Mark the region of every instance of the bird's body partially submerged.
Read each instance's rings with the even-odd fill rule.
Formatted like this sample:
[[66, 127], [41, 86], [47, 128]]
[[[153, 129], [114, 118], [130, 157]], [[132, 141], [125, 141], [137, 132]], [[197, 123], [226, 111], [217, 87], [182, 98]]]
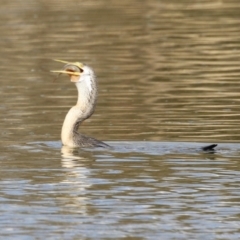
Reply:
[[94, 111], [96, 105], [97, 95], [97, 81], [93, 70], [89, 67], [80, 63], [67, 63], [62, 71], [56, 71], [54, 72], [65, 73], [70, 76], [71, 82], [74, 82], [77, 88], [78, 92], [78, 97], [77, 104], [70, 109], [66, 116], [62, 127], [61, 138], [63, 145], [71, 147], [108, 147], [108, 145], [100, 141], [90, 137], [84, 135], [78, 132], [78, 129], [81, 123], [92, 115]]
[[[97, 81], [93, 70], [89, 67], [83, 64], [78, 62], [74, 63], [70, 63], [58, 60], [56, 60], [67, 64], [63, 67], [63, 70], [53, 71], [52, 72], [64, 73], [69, 75], [71, 82], [74, 82], [77, 88], [78, 92], [78, 97], [77, 104], [70, 109], [66, 116], [62, 127], [61, 138], [63, 145], [74, 148], [77, 147], [87, 147], [85, 148], [94, 147], [110, 147], [103, 142], [90, 137], [84, 135], [78, 132], [79, 127], [83, 121], [90, 117], [93, 113], [96, 105], [97, 95]], [[200, 148], [206, 152], [214, 152], [214, 148], [218, 145], [213, 144]]]

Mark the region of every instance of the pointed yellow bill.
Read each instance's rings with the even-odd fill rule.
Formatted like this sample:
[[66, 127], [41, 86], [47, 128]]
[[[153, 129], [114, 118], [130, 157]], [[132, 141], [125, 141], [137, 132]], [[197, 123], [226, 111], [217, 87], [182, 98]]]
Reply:
[[70, 62], [65, 61], [57, 59], [53, 59], [53, 61], [60, 62], [61, 63], [70, 64]]
[[83, 66], [85, 65], [79, 62], [69, 62], [62, 60], [57, 59], [53, 59], [54, 61], [67, 64], [76, 66], [81, 69], [81, 68], [85, 67]]
[[61, 70], [51, 70], [51, 72], [56, 73], [63, 74], [61, 73], [66, 74], [72, 75], [79, 76], [80, 76], [80, 72], [76, 72]]

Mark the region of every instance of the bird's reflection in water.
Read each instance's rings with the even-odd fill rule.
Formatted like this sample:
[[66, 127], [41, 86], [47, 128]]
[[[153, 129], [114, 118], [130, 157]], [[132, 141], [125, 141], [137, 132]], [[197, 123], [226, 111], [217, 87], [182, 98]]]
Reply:
[[74, 155], [74, 150], [68, 147], [64, 146], [63, 146], [61, 150], [62, 155], [61, 164], [62, 162], [62, 167], [66, 169], [66, 179], [62, 181], [64, 184], [68, 184], [69, 186], [68, 194], [66, 199], [69, 205], [69, 206], [76, 207], [77, 212], [85, 213], [86, 215], [87, 209], [86, 205], [88, 204], [87, 189], [88, 188], [92, 185], [89, 181], [88, 176], [90, 172], [88, 168], [85, 167], [83, 161], [84, 163], [86, 159], [78, 155]]

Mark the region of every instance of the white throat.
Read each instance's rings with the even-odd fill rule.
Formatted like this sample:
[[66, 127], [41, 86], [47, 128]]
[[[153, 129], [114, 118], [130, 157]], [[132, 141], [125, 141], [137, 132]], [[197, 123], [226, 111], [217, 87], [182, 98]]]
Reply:
[[71, 147], [75, 147], [77, 146], [75, 141], [74, 140], [74, 136], [79, 133], [77, 133], [77, 130], [81, 122], [90, 117], [92, 114], [94, 110], [96, 102], [97, 94], [96, 79], [95, 81], [94, 75], [88, 74], [83, 74], [78, 82], [75, 83], [76, 86], [78, 91], [78, 97], [77, 104], [70, 109], [65, 118], [62, 128], [61, 137], [63, 145], [66, 145]]

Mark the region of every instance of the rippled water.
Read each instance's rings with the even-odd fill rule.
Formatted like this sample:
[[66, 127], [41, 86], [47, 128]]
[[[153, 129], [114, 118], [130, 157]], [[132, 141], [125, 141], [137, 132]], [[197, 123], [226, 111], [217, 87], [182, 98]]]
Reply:
[[[1, 4], [0, 25], [1, 80], [0, 97], [1, 128], [0, 217], [1, 238], [6, 239], [203, 239], [240, 239], [240, 206], [239, 202], [240, 166], [239, 162], [240, 144], [239, 120], [240, 110], [239, 106], [240, 6], [239, 1], [155, 1], [76, 1], [6, 1]], [[94, 68], [99, 80], [99, 102], [94, 116], [83, 124], [81, 130], [86, 134], [108, 142], [114, 148], [106, 150], [97, 149], [93, 150], [87, 149], [72, 150], [61, 146], [60, 139], [61, 126], [66, 113], [76, 100], [76, 89], [65, 76], [53, 82], [55, 76], [48, 70], [61, 68], [62, 64], [56, 63], [50, 59], [58, 59], [86, 62]], [[217, 151], [213, 153], [203, 153], [199, 149], [207, 143], [218, 143]]]

